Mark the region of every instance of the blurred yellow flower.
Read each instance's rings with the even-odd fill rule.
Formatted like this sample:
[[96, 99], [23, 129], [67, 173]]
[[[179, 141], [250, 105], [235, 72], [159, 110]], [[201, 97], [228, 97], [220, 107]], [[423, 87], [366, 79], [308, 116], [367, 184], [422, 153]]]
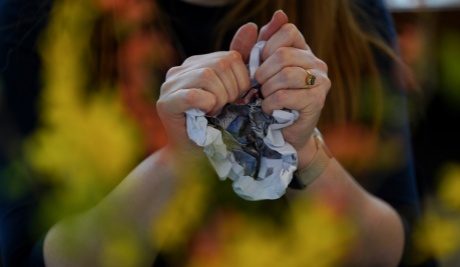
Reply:
[[[331, 267], [340, 265], [339, 263], [347, 253], [354, 236], [354, 227], [348, 220], [335, 213], [327, 206], [318, 202], [308, 202], [304, 200], [293, 205], [291, 210], [285, 214], [279, 214], [279, 216], [287, 216], [285, 222], [279, 225], [274, 221], [255, 216], [251, 217], [240, 214], [230, 213], [224, 218], [220, 220], [220, 224], [217, 233], [227, 233], [223, 235], [216, 234], [216, 239], [207, 245], [216, 248], [213, 255], [193, 255], [188, 266], [192, 267], [205, 266], [217, 266], [222, 267], [229, 266], [256, 267], [285, 266], [289, 267], [300, 266]], [[234, 229], [229, 232], [223, 229]], [[217, 241], [221, 243], [212, 244]]]
[[423, 255], [434, 255], [440, 259], [444, 259], [453, 255], [460, 247], [460, 220], [450, 216], [443, 215], [438, 211], [432, 209], [427, 211], [423, 219], [423, 223], [418, 227], [414, 233], [414, 238], [416, 246], [423, 252]]
[[207, 205], [205, 201], [206, 197], [209, 192], [206, 179], [213, 179], [207, 175], [203, 175], [203, 173], [197, 173], [191, 170], [185, 177], [183, 186], [174, 194], [173, 198], [167, 205], [162, 215], [153, 223], [151, 233], [151, 241], [162, 251], [169, 252], [173, 252], [179, 247], [183, 247], [187, 242], [193, 231], [195, 231], [201, 221]]
[[144, 249], [136, 238], [133, 232], [129, 231], [130, 230], [125, 227], [117, 230], [117, 235], [113, 235], [111, 242], [108, 242], [106, 246], [102, 248], [102, 253], [100, 257], [100, 262], [106, 267], [113, 267], [115, 266], [132, 267], [142, 266], [146, 263], [142, 263], [142, 252]]
[[50, 193], [44, 208], [47, 212], [45, 216], [57, 216], [93, 205], [121, 180], [139, 160], [143, 152], [139, 132], [123, 108], [117, 93], [109, 88], [95, 88], [88, 90], [88, 77], [89, 50], [91, 30], [99, 14], [92, 1], [88, 0], [56, 1], [50, 22], [41, 42], [41, 53], [43, 60], [43, 86], [40, 102], [40, 117], [42, 125], [24, 146], [25, 154], [33, 167], [57, 189]]
[[441, 176], [440, 174], [441, 179], [438, 190], [438, 194], [441, 201], [442, 200], [444, 205], [457, 211], [460, 212], [460, 164], [451, 163], [449, 164], [445, 164], [441, 170]]
[[420, 249], [422, 257], [433, 255], [437, 258], [442, 260], [447, 259], [454, 255], [460, 250], [460, 165], [456, 163], [447, 163], [441, 169], [438, 176], [440, 182], [439, 183], [436, 194], [425, 211], [421, 224], [415, 229], [414, 238], [416, 246]]

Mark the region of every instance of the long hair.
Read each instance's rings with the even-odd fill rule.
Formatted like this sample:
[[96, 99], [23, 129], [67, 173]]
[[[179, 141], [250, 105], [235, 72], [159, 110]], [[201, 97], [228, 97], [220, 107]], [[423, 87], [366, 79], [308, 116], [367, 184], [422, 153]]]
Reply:
[[[332, 82], [332, 87], [327, 98], [319, 123], [320, 128], [332, 125], [345, 125], [365, 121], [367, 127], [376, 136], [382, 124], [384, 94], [383, 93], [382, 77], [379, 72], [374, 55], [376, 49], [396, 59], [392, 49], [377, 36], [373, 32], [365, 31], [356, 20], [362, 11], [349, 0], [321, 1], [291, 0], [238, 0], [216, 26], [212, 34], [215, 38], [215, 49], [220, 50], [226, 33], [237, 28], [248, 21], [252, 21], [259, 25], [264, 25], [269, 21], [275, 11], [281, 9], [288, 15], [291, 23], [295, 24], [303, 34], [308, 44], [316, 56], [327, 63], [329, 70], [328, 74]], [[138, 27], [142, 30], [152, 31], [156, 34], [164, 37], [160, 40], [170, 40], [162, 43], [170, 48], [173, 44], [167, 18], [162, 11], [158, 0], [144, 0], [151, 1], [152, 7], [151, 17], [146, 20], [150, 27]], [[175, 61], [161, 62], [157, 61], [157, 68], [164, 70], [167, 65]], [[110, 55], [103, 53], [99, 56], [103, 59]], [[159, 44], [156, 44], [155, 52], [159, 53]], [[157, 77], [156, 81], [161, 81], [165, 77]], [[104, 62], [116, 62], [116, 60], [109, 60], [105, 59]], [[107, 70], [100, 72], [107, 75]], [[104, 36], [97, 33], [95, 36]], [[108, 17], [113, 20], [113, 15]]]
[[[320, 122], [321, 125], [344, 124], [361, 120], [363, 116], [362, 101], [371, 101], [373, 109], [368, 122], [375, 133], [381, 127], [383, 98], [381, 78], [372, 49], [378, 49], [395, 59], [397, 59], [391, 48], [371, 32], [366, 32], [358, 25], [357, 18], [362, 12], [350, 0], [320, 1], [290, 0], [279, 1], [273, 0], [239, 0], [235, 6], [222, 20], [216, 29], [217, 46], [228, 28], [236, 27], [251, 19], [259, 25], [267, 23], [275, 11], [281, 9], [288, 15], [291, 23], [295, 24], [303, 34], [308, 44], [316, 56], [327, 63], [329, 70], [329, 76], [332, 82], [332, 88], [327, 98]], [[362, 100], [363, 90], [367, 98]]]

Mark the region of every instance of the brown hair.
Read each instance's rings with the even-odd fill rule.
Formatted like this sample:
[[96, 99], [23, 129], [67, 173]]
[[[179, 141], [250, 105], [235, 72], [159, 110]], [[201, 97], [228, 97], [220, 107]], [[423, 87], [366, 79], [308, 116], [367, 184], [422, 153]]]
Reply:
[[[248, 21], [252, 21], [259, 25], [263, 25], [267, 23], [275, 11], [281, 9], [288, 15], [291, 23], [295, 24], [304, 35], [307, 42], [316, 56], [326, 62], [329, 68], [329, 76], [332, 82], [332, 87], [327, 98], [320, 120], [320, 127], [324, 126], [362, 122], [364, 117], [369, 128], [374, 134], [378, 132], [382, 123], [383, 95], [382, 80], [374, 58], [373, 49], [377, 48], [396, 59], [391, 48], [386, 45], [373, 33], [364, 31], [356, 21], [360, 11], [350, 0], [321, 1], [291, 0], [238, 0], [216, 27], [214, 34], [216, 38], [216, 49], [220, 48], [225, 33], [240, 26]], [[167, 37], [170, 33], [167, 26], [167, 19], [159, 7], [156, 0], [150, 0], [153, 8], [152, 15], [148, 20], [150, 24], [155, 26], [146, 29], [156, 31], [156, 33]], [[166, 65], [158, 62], [164, 71]], [[372, 107], [372, 109], [365, 110], [365, 107]], [[161, 77], [157, 77], [157, 81], [161, 81]], [[108, 56], [103, 54], [102, 58]]]
[[363, 90], [368, 91], [364, 94], [372, 99], [365, 99], [374, 103], [370, 122], [373, 130], [377, 132], [381, 124], [383, 98], [381, 78], [372, 51], [373, 47], [381, 50], [392, 58], [397, 59], [391, 48], [386, 45], [376, 36], [371, 33], [363, 31], [356, 21], [360, 9], [347, 0], [324, 1], [286, 0], [282, 1], [270, 0], [240, 0], [221, 22], [218, 26], [217, 40], [221, 39], [226, 29], [240, 25], [250, 19], [254, 20], [259, 26], [268, 22], [275, 11], [281, 9], [288, 15], [291, 23], [295, 24], [304, 35], [307, 42], [316, 56], [326, 62], [329, 68], [329, 76], [332, 82], [332, 88], [327, 98], [325, 107], [322, 114], [320, 125], [335, 123], [343, 124], [360, 120], [363, 115], [361, 111]]
[[362, 25], [358, 23], [358, 19], [364, 21], [368, 19], [366, 12], [349, 0], [314, 1], [298, 0], [260, 0], [256, 1], [248, 0], [239, 0], [217, 28], [217, 40], [222, 39], [225, 29], [238, 27], [250, 19], [259, 25], [263, 25], [268, 22], [275, 11], [281, 9], [287, 14], [291, 23], [295, 24], [302, 33], [314, 54], [328, 64], [328, 74], [332, 83], [318, 126], [326, 135], [327, 141], [336, 158], [354, 175], [365, 172], [380, 164], [379, 152], [381, 148], [380, 132], [384, 123], [384, 81], [386, 73], [380, 73], [375, 57], [376, 50], [400, 65], [400, 61], [393, 49], [388, 45], [371, 25]]

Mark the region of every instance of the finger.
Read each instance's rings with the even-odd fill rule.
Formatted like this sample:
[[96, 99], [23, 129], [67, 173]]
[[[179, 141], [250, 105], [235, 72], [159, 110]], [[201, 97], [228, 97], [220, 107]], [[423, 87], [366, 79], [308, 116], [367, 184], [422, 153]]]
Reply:
[[202, 110], [206, 113], [211, 112], [216, 105], [217, 99], [215, 95], [207, 91], [203, 90], [199, 88], [194, 88], [190, 89], [180, 89], [166, 96], [158, 101], [157, 104], [158, 107], [163, 113], [170, 114], [174, 116], [183, 116], [184, 112], [191, 109], [198, 109]]
[[281, 27], [283, 25], [287, 23], [288, 23], [288, 18], [286, 14], [281, 10], [279, 10], [274, 13], [270, 22], [261, 28], [258, 40], [269, 40], [273, 34], [277, 32]]
[[242, 93], [247, 91], [249, 89], [250, 83], [249, 71], [248, 70], [242, 59], [242, 55], [238, 52], [234, 51], [230, 51], [229, 54], [229, 58], [230, 66], [232, 70], [231, 74], [233, 75], [236, 82], [237, 88], [236, 86], [236, 95], [231, 94], [230, 98], [230, 102], [232, 102], [238, 98]]
[[177, 67], [178, 69], [182, 69], [186, 70], [187, 69], [191, 69], [199, 67], [204, 67], [207, 65], [209, 65], [209, 61], [218, 58], [224, 58], [228, 55], [229, 51], [218, 51], [212, 53], [200, 55], [196, 55], [188, 57], [182, 64], [182, 65]]
[[232, 40], [230, 46], [230, 50], [234, 50], [240, 53], [243, 59], [243, 61], [247, 63], [249, 60], [249, 56], [252, 48], [255, 44], [257, 40], [257, 25], [253, 23], [248, 23], [239, 28]]
[[207, 68], [211, 68], [218, 77], [224, 88], [227, 98], [226, 96], [227, 101], [234, 101], [240, 95], [240, 91], [238, 79], [243, 79], [240, 77], [238, 77], [239, 73], [234, 73], [234, 70], [237, 71], [241, 69], [246, 69], [246, 68], [242, 61], [239, 53], [235, 51], [230, 51], [225, 57], [221, 58], [216, 58], [206, 62], [209, 67]]
[[[306, 83], [307, 78], [310, 77], [306, 70], [300, 67], [285, 67], [278, 73], [272, 77], [266, 82], [262, 84], [261, 91], [264, 98], [267, 98], [278, 90], [283, 89], [305, 89]], [[319, 80], [315, 83], [318, 84]]]
[[208, 68], [212, 68], [221, 81], [227, 93], [228, 99], [231, 102], [240, 96], [243, 92], [247, 90], [250, 84], [249, 75], [247, 68], [243, 61], [240, 53], [236, 51], [229, 51], [227, 52], [217, 52], [206, 55], [196, 56], [190, 58], [185, 61], [182, 66], [173, 68], [168, 72], [167, 77], [171, 79], [183, 79], [182, 75], [190, 72], [195, 73], [197, 69]]
[[207, 68], [195, 69], [184, 73], [176, 78], [166, 81], [162, 86], [161, 90], [162, 95], [167, 95], [172, 94], [176, 91], [185, 88], [200, 88], [213, 94], [216, 98], [216, 103], [214, 107], [210, 110], [206, 109], [206, 112], [212, 115], [218, 114], [218, 113], [225, 104], [228, 103], [228, 97], [227, 90], [217, 74], [212, 68], [206, 67]]
[[268, 81], [271, 77], [280, 72], [284, 68], [297, 66], [305, 69], [309, 69], [314, 67], [316, 63], [316, 59], [312, 53], [308, 50], [303, 50], [295, 48], [287, 47], [282, 47], [277, 49], [273, 55], [267, 58], [263, 63], [257, 70], [255, 74], [256, 79], [261, 85]]
[[301, 33], [294, 24], [290, 23], [285, 23], [287, 24], [282, 25], [279, 30], [274, 33], [267, 41], [262, 52], [262, 60], [265, 60], [277, 50], [281, 47], [292, 47], [305, 50], [310, 49], [306, 43], [305, 39]]
[[262, 110], [268, 114], [272, 114], [274, 110], [288, 109], [292, 110], [296, 110], [302, 113], [306, 113], [310, 116], [314, 116], [314, 114], [318, 114], [322, 110], [328, 89], [318, 88], [312, 89], [295, 89], [279, 90], [263, 100], [262, 105]]

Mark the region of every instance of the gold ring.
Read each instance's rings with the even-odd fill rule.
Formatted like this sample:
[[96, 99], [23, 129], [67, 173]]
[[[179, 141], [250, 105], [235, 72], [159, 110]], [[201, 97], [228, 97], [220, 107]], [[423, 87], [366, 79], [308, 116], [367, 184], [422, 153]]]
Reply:
[[316, 76], [313, 74], [308, 70], [306, 70], [307, 75], [305, 79], [305, 83], [306, 83], [304, 87], [304, 88], [308, 88], [314, 85], [316, 80]]

